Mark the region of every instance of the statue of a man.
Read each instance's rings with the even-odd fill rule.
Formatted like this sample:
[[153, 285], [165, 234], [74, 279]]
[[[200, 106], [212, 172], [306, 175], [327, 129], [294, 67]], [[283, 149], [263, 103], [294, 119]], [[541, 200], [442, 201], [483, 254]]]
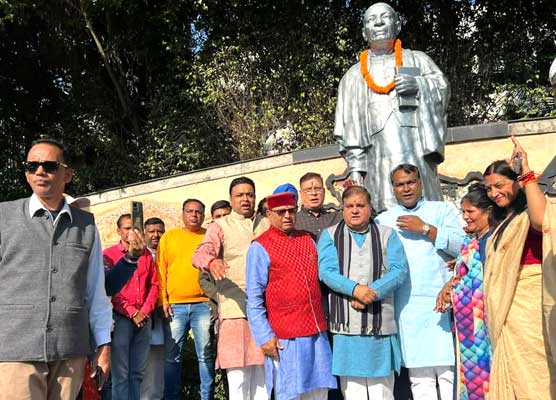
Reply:
[[360, 54], [360, 62], [350, 68], [339, 83], [335, 122], [335, 137], [340, 146], [340, 151], [347, 161], [350, 178], [357, 183], [366, 186], [370, 191], [375, 209], [381, 211], [397, 204], [392, 192], [389, 174], [400, 163], [410, 163], [419, 167], [425, 199], [441, 201], [442, 197], [436, 166], [443, 161], [447, 127], [447, 106], [450, 95], [449, 83], [434, 62], [423, 52], [403, 49], [397, 37], [401, 29], [401, 22], [398, 13], [386, 3], [375, 3], [365, 11], [363, 22], [363, 37], [368, 43], [369, 49]]

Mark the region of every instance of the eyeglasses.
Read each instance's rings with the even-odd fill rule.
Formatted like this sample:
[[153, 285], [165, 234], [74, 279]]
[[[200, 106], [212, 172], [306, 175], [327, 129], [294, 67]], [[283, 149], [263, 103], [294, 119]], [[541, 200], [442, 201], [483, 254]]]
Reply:
[[30, 173], [35, 173], [41, 166], [46, 173], [55, 173], [59, 168], [61, 166], [68, 169], [68, 165], [57, 161], [41, 161], [43, 162], [35, 161], [25, 161], [24, 166], [25, 170]]
[[297, 207], [293, 207], [293, 208], [284, 209], [280, 210], [269, 210], [275, 213], [280, 217], [284, 217], [288, 212], [291, 215], [296, 214], [298, 209]]
[[320, 187], [318, 187], [314, 188], [302, 189], [302, 192], [305, 194], [313, 194], [311, 193], [319, 194], [323, 193], [324, 189]]

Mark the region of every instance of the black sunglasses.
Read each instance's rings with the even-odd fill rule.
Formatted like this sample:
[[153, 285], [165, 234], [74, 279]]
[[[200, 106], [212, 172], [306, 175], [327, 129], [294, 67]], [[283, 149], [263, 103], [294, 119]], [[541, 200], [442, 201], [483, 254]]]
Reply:
[[30, 173], [35, 173], [41, 166], [46, 173], [54, 173], [58, 170], [60, 166], [68, 168], [68, 165], [57, 161], [41, 161], [43, 162], [35, 161], [25, 161], [24, 166], [25, 170]]
[[280, 210], [269, 210], [275, 213], [280, 217], [286, 216], [285, 215], [287, 211], [290, 215], [295, 214], [297, 213], [298, 209], [297, 207], [293, 207], [293, 208], [284, 209]]

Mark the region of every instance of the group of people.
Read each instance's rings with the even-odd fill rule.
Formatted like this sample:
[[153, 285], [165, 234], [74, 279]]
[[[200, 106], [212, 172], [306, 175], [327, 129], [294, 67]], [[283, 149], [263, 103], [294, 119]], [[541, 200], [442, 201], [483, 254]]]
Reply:
[[513, 137], [514, 149], [511, 159], [492, 162], [484, 171], [484, 184], [472, 186], [460, 203], [468, 235], [454, 264], [454, 276], [438, 294], [436, 309], [445, 313], [450, 305], [453, 309], [459, 378], [457, 382], [458, 399], [556, 399], [556, 261], [555, 257], [556, 199], [544, 195], [537, 183], [537, 175], [530, 169], [526, 152]]
[[198, 199], [187, 199], [182, 206], [183, 226], [165, 232], [164, 222], [158, 218], [146, 219], [143, 233], [133, 229], [130, 214], [121, 215], [116, 222], [121, 241], [103, 252], [92, 214], [70, 205], [62, 194], [73, 173], [67, 148], [56, 140], [41, 139], [30, 147], [25, 165], [27, 180], [33, 191], [32, 197], [0, 204], [0, 283], [2, 291], [0, 337], [0, 398], [75, 399], [85, 376], [94, 380], [92, 393], [97, 395], [110, 370], [112, 399], [173, 399], [182, 397], [182, 351], [192, 329], [199, 366], [202, 399], [213, 399], [215, 368], [225, 369], [230, 399], [305, 399], [326, 399], [329, 391], [338, 388], [345, 399], [394, 399], [394, 381], [402, 366], [408, 369], [413, 399], [553, 399], [556, 395], [556, 319], [554, 311], [556, 283], [556, 199], [543, 195], [529, 166], [526, 153], [515, 139], [511, 161], [497, 161], [486, 167], [483, 183], [472, 185], [460, 204], [466, 227], [461, 226], [456, 210], [446, 202], [425, 200], [418, 167], [410, 164], [397, 165], [389, 175], [397, 204], [373, 218], [372, 197], [364, 187], [348, 184], [342, 195], [341, 211], [323, 209], [325, 190], [320, 174], [306, 173], [298, 185], [282, 184], [262, 200], [256, 213], [255, 183], [245, 176], [231, 180], [228, 201], [220, 201], [211, 206], [212, 221], [204, 229], [205, 205]]
[[183, 225], [167, 231], [161, 218], [148, 218], [141, 230], [134, 229], [131, 214], [121, 215], [116, 222], [120, 243], [103, 250], [93, 215], [66, 200], [64, 190], [74, 175], [70, 151], [56, 139], [41, 139], [32, 143], [24, 165], [26, 179], [33, 193], [30, 197], [0, 204], [0, 399], [67, 399], [99, 397], [115, 399], [180, 399], [183, 395], [183, 351], [192, 331], [199, 372], [201, 400], [214, 398], [215, 369], [226, 370], [229, 399], [354, 399], [394, 399], [394, 383], [403, 366], [407, 371], [413, 399], [502, 400], [529, 399], [556, 400], [556, 198], [543, 195], [523, 149], [515, 139], [512, 158], [493, 162], [485, 169], [483, 182], [472, 185], [461, 201], [462, 226], [456, 210], [443, 201], [435, 166], [444, 160], [449, 82], [427, 54], [401, 47], [401, 18], [390, 5], [377, 2], [363, 14], [363, 35], [369, 47], [340, 81], [334, 134], [348, 166], [349, 179], [342, 196], [341, 211], [324, 208], [325, 190], [322, 176], [308, 171], [297, 185], [282, 183], [256, 205], [255, 184], [249, 177], [237, 177], [229, 184], [229, 199], [216, 202], [210, 209], [212, 221], [205, 225], [205, 204], [199, 199], [185, 199], [181, 210]]

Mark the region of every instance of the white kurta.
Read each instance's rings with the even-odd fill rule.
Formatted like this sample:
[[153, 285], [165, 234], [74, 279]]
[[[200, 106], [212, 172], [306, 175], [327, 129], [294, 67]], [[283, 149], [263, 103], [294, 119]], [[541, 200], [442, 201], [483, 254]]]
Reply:
[[[455, 257], [459, 252], [465, 235], [454, 210], [447, 203], [420, 200], [414, 209], [408, 209], [398, 205], [376, 217], [376, 222], [396, 229], [404, 247], [409, 266], [409, 277], [396, 292], [396, 308], [403, 365], [408, 368], [443, 366], [451, 366], [455, 365], [452, 326], [449, 313], [438, 313], [433, 311], [438, 293], [446, 282], [451, 278], [451, 273], [446, 267], [446, 261]], [[415, 215], [437, 228], [437, 237], [434, 243], [423, 234], [404, 231], [397, 228], [396, 219], [402, 215]]]
[[[442, 200], [436, 166], [443, 161], [447, 129], [447, 117], [446, 112], [450, 94], [449, 83], [434, 62], [423, 52], [403, 49], [403, 67], [419, 67], [421, 75], [416, 77], [419, 88], [417, 99], [418, 105], [414, 111], [400, 110], [398, 106], [399, 99], [394, 88], [389, 94], [377, 94], [368, 87], [360, 70], [360, 63], [352, 66], [339, 83], [334, 135], [347, 162], [349, 172], [366, 172], [365, 185], [370, 191], [374, 206], [377, 211], [385, 210], [397, 204], [393, 194], [389, 178], [390, 171], [401, 163], [409, 163], [417, 166], [421, 172], [425, 198], [429, 200]], [[395, 72], [394, 54], [369, 57], [369, 69], [376, 83], [383, 86], [393, 79]]]

